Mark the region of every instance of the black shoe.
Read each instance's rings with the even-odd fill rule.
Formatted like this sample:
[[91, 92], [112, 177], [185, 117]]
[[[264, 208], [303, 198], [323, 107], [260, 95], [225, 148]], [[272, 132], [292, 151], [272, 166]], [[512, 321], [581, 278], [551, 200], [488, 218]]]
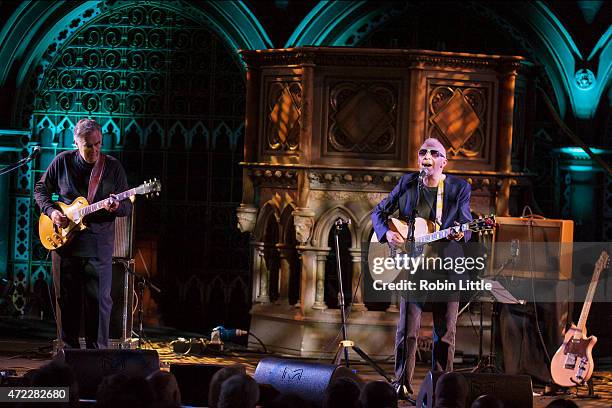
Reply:
[[416, 400], [412, 396], [412, 391], [409, 387], [405, 385], [401, 385], [401, 384], [398, 380], [392, 382], [391, 384], [398, 397], [398, 400], [407, 401], [409, 405], [416, 406]]

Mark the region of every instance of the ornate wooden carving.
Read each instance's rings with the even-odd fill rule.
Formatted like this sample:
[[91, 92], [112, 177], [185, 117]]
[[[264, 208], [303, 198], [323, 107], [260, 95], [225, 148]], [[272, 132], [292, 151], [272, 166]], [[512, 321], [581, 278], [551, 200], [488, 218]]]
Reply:
[[440, 84], [440, 81], [432, 80], [428, 84], [428, 101], [426, 137], [434, 137], [440, 139], [446, 147], [449, 160], [476, 160], [489, 162], [491, 157], [492, 106], [490, 95], [491, 90], [486, 82], [469, 86], [459, 86], [447, 84]]
[[369, 81], [340, 81], [330, 84], [329, 90], [329, 111], [326, 143], [324, 155], [330, 152], [357, 153], [366, 153], [372, 155], [394, 153], [396, 148], [398, 118], [397, 117], [397, 107], [398, 93], [397, 84], [386, 82], [373, 83]]
[[275, 154], [281, 154], [285, 152], [295, 152], [299, 146], [299, 139], [301, 123], [302, 87], [301, 83], [294, 79], [290, 80], [286, 79], [272, 79], [268, 78], [266, 82], [267, 87], [265, 93], [266, 97], [265, 112], [265, 131], [264, 129], [265, 140], [264, 151]]

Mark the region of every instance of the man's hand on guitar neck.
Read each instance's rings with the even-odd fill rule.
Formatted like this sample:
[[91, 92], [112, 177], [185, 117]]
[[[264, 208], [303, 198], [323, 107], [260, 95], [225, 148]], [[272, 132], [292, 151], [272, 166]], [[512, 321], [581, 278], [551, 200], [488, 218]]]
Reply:
[[105, 201], [103, 206], [107, 211], [112, 212], [116, 211], [119, 207], [119, 199], [118, 201], [116, 195], [112, 194], [111, 194], [108, 200]]
[[388, 230], [385, 235], [388, 243], [393, 247], [397, 247], [405, 243], [404, 239], [401, 234], [395, 231], [389, 230]]
[[51, 214], [51, 219], [53, 223], [59, 227], [64, 228], [68, 226], [69, 224], [69, 220], [62, 212], [58, 210], [54, 210]]
[[[453, 227], [451, 227], [451, 229], [447, 237], [448, 240], [453, 240], [457, 241], [461, 240], [464, 236], [464, 232], [460, 231], [458, 231]], [[460, 225], [459, 223], [455, 221], [455, 225], [457, 226]]]

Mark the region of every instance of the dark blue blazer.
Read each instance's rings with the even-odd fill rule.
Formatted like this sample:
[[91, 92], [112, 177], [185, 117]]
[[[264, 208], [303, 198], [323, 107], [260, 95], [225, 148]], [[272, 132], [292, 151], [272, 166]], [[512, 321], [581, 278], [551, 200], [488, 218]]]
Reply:
[[[400, 202], [405, 203], [404, 208], [400, 208], [400, 217], [407, 218], [417, 201], [418, 187], [418, 173], [410, 173], [401, 177], [398, 183], [386, 198], [375, 207], [372, 213], [372, 221], [374, 230], [381, 243], [387, 242], [385, 234], [388, 231], [387, 220], [400, 206]], [[471, 186], [464, 179], [447, 174], [444, 183], [444, 198], [441, 230], [453, 226], [455, 221], [459, 223], [466, 223], [472, 221], [470, 209]], [[464, 238], [467, 242], [471, 236], [471, 231], [467, 230], [465, 234]], [[405, 194], [405, 198], [400, 200], [400, 197]]]

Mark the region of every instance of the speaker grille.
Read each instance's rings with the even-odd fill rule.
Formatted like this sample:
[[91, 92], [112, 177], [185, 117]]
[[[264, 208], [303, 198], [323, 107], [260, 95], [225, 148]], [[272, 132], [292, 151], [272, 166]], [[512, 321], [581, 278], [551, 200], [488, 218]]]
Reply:
[[113, 257], [120, 258], [130, 259], [132, 256], [133, 228], [134, 205], [131, 214], [125, 217], [117, 217], [115, 220], [115, 233]]

